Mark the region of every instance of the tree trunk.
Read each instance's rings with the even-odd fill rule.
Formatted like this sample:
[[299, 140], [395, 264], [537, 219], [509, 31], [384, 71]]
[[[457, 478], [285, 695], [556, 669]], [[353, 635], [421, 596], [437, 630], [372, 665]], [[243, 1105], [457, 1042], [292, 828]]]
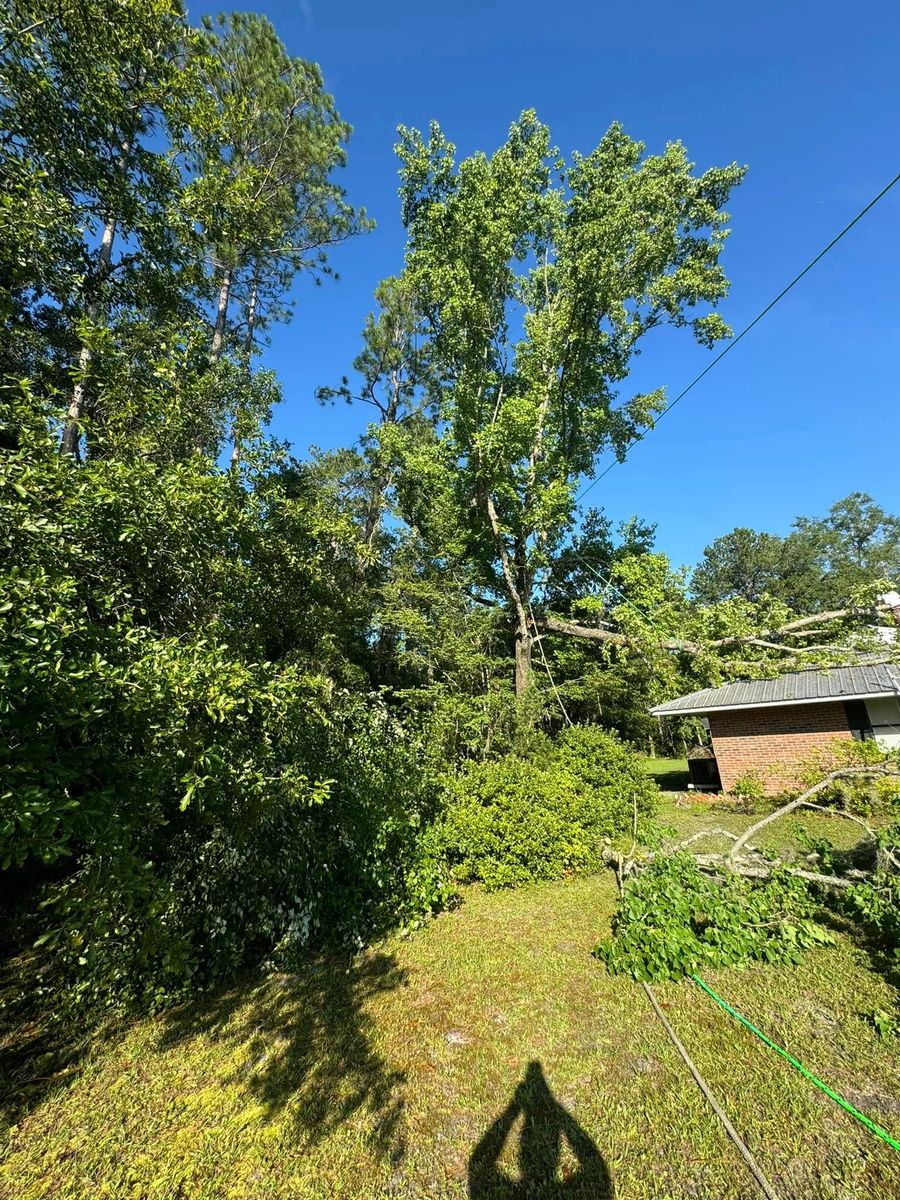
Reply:
[[373, 481], [363, 529], [363, 542], [366, 547], [370, 547], [376, 533], [381, 525], [384, 503], [384, 498], [390, 479], [387, 473], [380, 473]]
[[[371, 482], [371, 489], [365, 515], [363, 530], [363, 545], [370, 549], [376, 534], [381, 527], [385, 505], [385, 497], [391, 478], [390, 472], [382, 470], [375, 475]], [[382, 415], [380, 423], [382, 427], [395, 424], [400, 402], [400, 386], [397, 370], [392, 371], [392, 388], [390, 400]], [[361, 576], [365, 574], [364, 563], [360, 560], [357, 573]]]
[[216, 316], [210, 352], [210, 361], [214, 363], [218, 362], [223, 349], [228, 307], [233, 276], [233, 265], [224, 266], [220, 285]]
[[[66, 418], [59, 449], [61, 455], [78, 456], [80, 437], [80, 422], [84, 408], [87, 378], [92, 359], [92, 353], [89, 345], [83, 344], [79, 353], [78, 376], [66, 414]], [[105, 219], [97, 260], [97, 268], [85, 314], [92, 324], [96, 322], [100, 313], [102, 288], [109, 271], [117, 228], [117, 214], [108, 214]], [[124, 179], [134, 140], [133, 131], [121, 144], [117, 164], [118, 174]]]
[[514, 679], [516, 696], [520, 697], [526, 694], [531, 686], [533, 638], [527, 627], [517, 626], [515, 634], [515, 668]]
[[[88, 344], [83, 344], [79, 352], [78, 365], [78, 375], [68, 407], [59, 450], [61, 455], [78, 456], [80, 437], [80, 422], [83, 411], [88, 375], [92, 359], [92, 352]], [[116, 217], [111, 216], [105, 221], [97, 261], [96, 278], [92, 286], [93, 294], [86, 308], [87, 319], [92, 324], [96, 323], [100, 313], [100, 292], [110, 265], [117, 227]]]
[[[257, 317], [259, 280], [257, 272], [252, 281], [250, 297], [248, 306], [247, 331], [245, 342], [246, 371], [249, 385], [251, 372], [250, 364], [253, 350], [255, 327]], [[236, 469], [239, 463], [241, 452], [240, 408], [236, 407], [233, 419], [233, 443], [230, 464], [231, 469]], [[222, 306], [222, 297], [220, 291], [220, 310]], [[222, 327], [224, 331], [224, 313], [222, 319]], [[218, 312], [217, 314], [217, 330], [219, 325]], [[227, 311], [227, 296], [224, 303]]]

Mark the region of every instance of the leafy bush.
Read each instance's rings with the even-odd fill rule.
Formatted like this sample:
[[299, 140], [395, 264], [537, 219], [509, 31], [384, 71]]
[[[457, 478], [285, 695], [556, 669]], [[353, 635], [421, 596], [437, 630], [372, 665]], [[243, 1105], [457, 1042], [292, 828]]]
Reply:
[[749, 771], [738, 777], [731, 787], [731, 794], [740, 800], [756, 803], [765, 798], [765, 783], [759, 774], [754, 771]]
[[639, 824], [652, 820], [658, 808], [659, 789], [642, 768], [641, 761], [631, 748], [615, 735], [594, 725], [575, 725], [562, 732], [555, 745], [554, 759], [577, 779], [581, 787], [589, 792], [601, 815], [602, 834], [610, 837], [631, 830], [636, 812]]
[[[875, 875], [870, 882], [856, 884], [843, 891], [834, 902], [839, 911], [863, 928], [881, 947], [889, 957], [895, 969], [900, 969], [900, 878], [895, 874], [880, 872]], [[899, 828], [894, 826], [895, 836], [894, 847], [900, 846]]]
[[442, 830], [443, 844], [458, 879], [482, 881], [490, 889], [559, 877], [570, 871], [588, 871], [600, 868], [604, 840], [630, 831], [636, 806], [640, 821], [654, 813], [657, 789], [641, 772], [636, 755], [613, 736], [591, 727], [573, 728], [563, 735], [554, 747], [532, 761], [510, 755], [493, 762], [474, 764], [450, 782], [447, 813]]
[[271, 471], [259, 488], [224, 476], [199, 457], [175, 465], [95, 459], [79, 467], [58, 456], [49, 424], [29, 405], [19, 409], [11, 450], [0, 451], [0, 860], [40, 888], [44, 941], [56, 971], [47, 988], [76, 1002], [162, 1005], [249, 962], [284, 955], [312, 940], [354, 940], [391, 921], [409, 922], [441, 901], [446, 890], [442, 865], [423, 835], [439, 802], [419, 745], [361, 685], [353, 698], [334, 681], [356, 669], [342, 658], [341, 643], [353, 645], [354, 628], [343, 597], [353, 592], [340, 577], [339, 523], [320, 533], [317, 505], [295, 477]]
[[[267, 678], [237, 679], [241, 690], [225, 696], [228, 720], [217, 730], [213, 719], [190, 720], [189, 708], [209, 701], [196, 685], [181, 704], [173, 702], [143, 763], [135, 753], [133, 725], [125, 743], [135, 767], [133, 787], [119, 779], [107, 805], [97, 805], [74, 871], [43, 889], [48, 943], [72, 1001], [160, 1006], [254, 961], [287, 959], [311, 943], [355, 943], [391, 923], [408, 923], [442, 904], [448, 892], [443, 864], [422, 836], [434, 811], [435, 792], [421, 768], [419, 751], [377, 702], [347, 701], [325, 707], [307, 682], [284, 671]], [[172, 694], [163, 686], [154, 695], [146, 681], [139, 693], [143, 705]], [[190, 741], [203, 746], [181, 778]], [[209, 663], [208, 689], [223, 663]], [[169, 780], [161, 768], [170, 755], [173, 771]]]
[[768, 963], [797, 963], [806, 948], [832, 940], [831, 935], [813, 919], [818, 906], [804, 882], [783, 872], [775, 872], [767, 881], [752, 883], [734, 874], [719, 880], [702, 873], [689, 855], [683, 853], [658, 858], [627, 884], [613, 924], [613, 937], [598, 944], [595, 952], [613, 974], [627, 974], [639, 980], [675, 979], [707, 968], [738, 965], [756, 961]]

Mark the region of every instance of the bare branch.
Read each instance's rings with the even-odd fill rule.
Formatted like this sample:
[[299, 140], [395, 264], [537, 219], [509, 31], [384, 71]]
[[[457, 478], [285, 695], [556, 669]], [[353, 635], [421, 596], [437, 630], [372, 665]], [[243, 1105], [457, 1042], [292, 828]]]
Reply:
[[733, 842], [737, 840], [738, 835], [721, 828], [713, 828], [706, 830], [702, 830], [694, 834], [670, 848], [669, 852], [674, 853], [684, 849], [696, 842], [696, 841], [717, 836], [721, 836]]
[[[900, 776], [900, 767], [890, 764], [848, 767], [838, 769], [831, 772], [796, 799], [763, 818], [748, 829], [735, 841], [728, 855], [729, 860], [734, 860], [742, 848], [762, 829], [773, 822], [801, 807], [819, 807], [809, 803], [811, 797], [821, 792], [837, 779], [844, 778]], [[865, 826], [870, 836], [875, 837], [869, 827]], [[834, 812], [834, 810], [818, 808], [823, 812]]]

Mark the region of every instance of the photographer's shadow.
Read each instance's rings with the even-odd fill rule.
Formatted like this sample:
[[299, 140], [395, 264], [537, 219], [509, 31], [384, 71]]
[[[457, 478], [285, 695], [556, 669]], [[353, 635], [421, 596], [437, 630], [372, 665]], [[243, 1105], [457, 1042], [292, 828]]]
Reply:
[[[610, 1200], [614, 1193], [608, 1168], [597, 1146], [572, 1116], [552, 1095], [539, 1062], [532, 1061], [510, 1103], [481, 1138], [469, 1160], [469, 1195], [472, 1200], [561, 1200]], [[518, 1151], [519, 1179], [512, 1179], [499, 1165], [500, 1155], [520, 1115], [523, 1119]], [[568, 1145], [574, 1165], [569, 1171], [562, 1159], [563, 1138]]]

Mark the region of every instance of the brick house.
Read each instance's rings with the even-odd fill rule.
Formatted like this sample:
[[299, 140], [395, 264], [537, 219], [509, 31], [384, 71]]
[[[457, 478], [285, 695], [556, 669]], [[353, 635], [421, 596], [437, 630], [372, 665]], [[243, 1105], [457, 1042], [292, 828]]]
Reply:
[[771, 794], [794, 786], [799, 765], [840, 739], [873, 739], [886, 749], [900, 747], [900, 666], [887, 662], [870, 662], [826, 669], [812, 668], [768, 680], [746, 681], [701, 690], [650, 709], [656, 717], [699, 715], [708, 727], [722, 785], [727, 792], [738, 778], [752, 771], [762, 778]]

